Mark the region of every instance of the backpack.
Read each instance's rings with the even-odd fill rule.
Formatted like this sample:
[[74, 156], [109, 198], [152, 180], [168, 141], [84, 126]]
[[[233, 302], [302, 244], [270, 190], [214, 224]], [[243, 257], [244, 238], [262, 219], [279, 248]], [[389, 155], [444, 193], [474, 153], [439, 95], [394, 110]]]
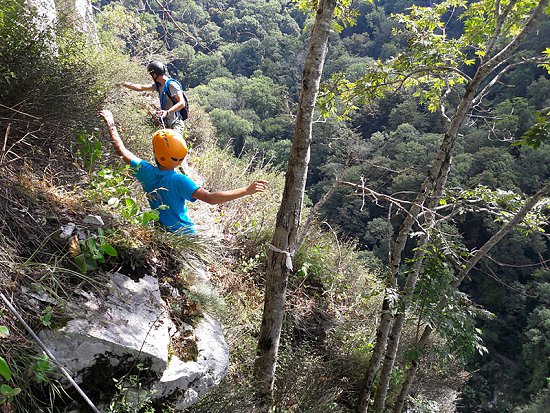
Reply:
[[[182, 92], [183, 99], [185, 103], [185, 107], [178, 111], [181, 118], [184, 122], [189, 116], [189, 105], [188, 100], [181, 84], [175, 79], [168, 79], [165, 84], [166, 94], [169, 97], [173, 104], [177, 104], [175, 100], [170, 93], [169, 82], [175, 82], [179, 85]], [[160, 98], [161, 104], [161, 109], [163, 105], [162, 93], [159, 92], [160, 84], [156, 83], [156, 88]]]

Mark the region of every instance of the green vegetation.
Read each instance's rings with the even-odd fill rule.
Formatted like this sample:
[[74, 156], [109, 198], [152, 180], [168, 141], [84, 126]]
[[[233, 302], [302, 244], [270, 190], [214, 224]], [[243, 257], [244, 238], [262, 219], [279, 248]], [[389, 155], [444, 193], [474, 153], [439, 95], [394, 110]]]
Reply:
[[[187, 412], [259, 412], [251, 375], [260, 323], [268, 244], [272, 236], [292, 140], [303, 62], [312, 18], [303, 2], [280, 0], [176, 0], [167, 4], [129, 0], [93, 2], [98, 36], [90, 38], [61, 17], [55, 27], [43, 28], [21, 0], [5, 0], [0, 4], [0, 245], [0, 282], [33, 328], [50, 328], [66, 323], [66, 304], [76, 289], [100, 291], [104, 272], [124, 268], [143, 276], [156, 261], [157, 277], [171, 282], [187, 298], [172, 309], [180, 315], [208, 308], [222, 321], [231, 353], [231, 367], [222, 385]], [[406, 262], [397, 276], [397, 287], [403, 285], [422, 252], [423, 265], [408, 308], [399, 356], [391, 380], [388, 408], [392, 407], [407, 368], [418, 361], [417, 341], [426, 323], [435, 329], [411, 401], [415, 411], [436, 412], [441, 388], [460, 392], [459, 411], [538, 413], [547, 410], [550, 337], [550, 285], [547, 201], [477, 264], [458, 291], [451, 291], [455, 263], [482, 246], [550, 178], [548, 44], [550, 23], [547, 17], [522, 45], [519, 59], [474, 106], [473, 115], [461, 126], [445, 191], [435, 210], [454, 218], [420, 248], [405, 247]], [[349, 23], [331, 35], [313, 138], [305, 215], [337, 180], [370, 188], [383, 196], [412, 201], [445, 134], [445, 118], [435, 111], [442, 101], [452, 109], [486, 50], [473, 49], [493, 28], [482, 25], [485, 1], [474, 3], [462, 18], [463, 6], [446, 15], [445, 34], [463, 49], [446, 48], [437, 33], [426, 39], [420, 22], [435, 24], [439, 8], [450, 2], [403, 1], [356, 1], [350, 16], [339, 16]], [[384, 295], [399, 298], [383, 279], [392, 237], [404, 218], [395, 207], [372, 199], [358, 186], [342, 184], [324, 206], [295, 257], [289, 291], [272, 412], [350, 412], [354, 408], [366, 364], [371, 358], [379, 308]], [[157, 126], [152, 115], [157, 101], [112, 86], [119, 81], [148, 82], [143, 64], [153, 58], [162, 60], [189, 91], [192, 115], [187, 124], [191, 166], [204, 178], [204, 186], [211, 190], [237, 187], [255, 179], [267, 179], [271, 189], [260, 197], [243, 198], [219, 209], [219, 225], [227, 237], [222, 246], [208, 238], [173, 237], [158, 230], [158, 211], [151, 211], [134, 180], [114, 155], [96, 113], [102, 106], [112, 110], [130, 149], [145, 159], [151, 159], [149, 136]], [[18, 412], [56, 412], [70, 403], [52, 363], [43, 356], [4, 306], [0, 307], [0, 407], [9, 405]], [[155, 406], [149, 397], [134, 401], [131, 390], [141, 388], [139, 373], [111, 383], [110, 400], [103, 400], [112, 412], [171, 411], [169, 406]], [[213, 282], [225, 304], [189, 293], [186, 261], [192, 258], [207, 261], [214, 270]], [[75, 222], [83, 234], [59, 240], [60, 228]], [[80, 224], [87, 213], [102, 216], [105, 229]], [[33, 307], [25, 304], [23, 290], [50, 300]], [[463, 70], [440, 76], [450, 63], [461, 62]], [[436, 65], [438, 69], [407, 77], [414, 69]], [[412, 47], [423, 60], [412, 60], [403, 52]], [[410, 87], [388, 94], [393, 81]], [[505, 35], [514, 35], [521, 28], [511, 25]], [[536, 54], [547, 58], [530, 62]]]

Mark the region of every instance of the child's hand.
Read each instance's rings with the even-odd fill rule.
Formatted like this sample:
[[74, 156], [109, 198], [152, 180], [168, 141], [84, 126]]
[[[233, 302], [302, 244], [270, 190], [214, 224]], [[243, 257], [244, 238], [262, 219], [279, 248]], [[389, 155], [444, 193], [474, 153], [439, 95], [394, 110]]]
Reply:
[[109, 110], [104, 109], [99, 112], [99, 114], [104, 120], [108, 125], [114, 124], [114, 120], [112, 112]]
[[263, 180], [257, 180], [249, 184], [249, 185], [246, 190], [247, 194], [251, 195], [258, 192], [264, 192], [267, 188], [268, 182]]

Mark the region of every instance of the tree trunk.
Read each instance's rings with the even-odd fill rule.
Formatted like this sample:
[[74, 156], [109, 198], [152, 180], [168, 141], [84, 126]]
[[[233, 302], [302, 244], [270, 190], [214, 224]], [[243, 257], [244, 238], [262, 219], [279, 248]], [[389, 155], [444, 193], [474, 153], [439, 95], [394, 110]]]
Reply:
[[[403, 252], [410, 233], [423, 206], [429, 196], [433, 193], [434, 189], [438, 190], [444, 186], [450, 169], [451, 153], [458, 134], [459, 127], [467, 116], [471, 103], [475, 96], [475, 91], [481, 80], [474, 78], [466, 91], [441, 144], [436, 158], [423, 183], [399, 230], [396, 240], [393, 245], [390, 256], [390, 273], [387, 279], [391, 286], [396, 286], [396, 277], [400, 267]], [[357, 413], [368, 413], [368, 404], [376, 375], [378, 371], [387, 347], [387, 338], [393, 322], [392, 309], [389, 301], [385, 296], [381, 319], [377, 331], [375, 347], [365, 375], [357, 409]], [[476, 84], [472, 85], [475, 80]]]
[[[374, 405], [374, 409], [376, 413], [382, 413], [385, 407], [385, 403], [391, 377], [391, 373], [393, 369], [399, 346], [400, 338], [403, 326], [405, 321], [406, 311], [410, 303], [422, 266], [425, 253], [422, 248], [417, 248], [413, 259], [414, 264], [410, 271], [410, 275], [407, 278], [403, 294], [400, 300], [399, 310], [395, 317], [390, 334], [388, 336], [386, 353], [379, 380], [377, 387]], [[423, 247], [428, 241], [428, 236], [424, 235], [418, 244]]]
[[[400, 392], [398, 396], [394, 405], [393, 413], [401, 413], [404, 406], [409, 393], [416, 374], [418, 370], [421, 354], [420, 355], [412, 361], [405, 375], [405, 380], [403, 384]], [[418, 343], [418, 347], [421, 353], [424, 349], [426, 345], [431, 334], [432, 330], [430, 326], [426, 326], [420, 339]]]
[[320, 83], [322, 71], [327, 51], [332, 18], [337, 0], [320, 0], [318, 6], [306, 60], [304, 66], [301, 92], [294, 133], [294, 139], [287, 168], [285, 186], [281, 203], [277, 216], [276, 227], [269, 252], [263, 315], [254, 370], [254, 376], [257, 383], [257, 391], [264, 400], [270, 398], [273, 388], [275, 371], [285, 306], [288, 277], [291, 270], [291, 258], [295, 255], [297, 231], [299, 226], [310, 154], [313, 114]]

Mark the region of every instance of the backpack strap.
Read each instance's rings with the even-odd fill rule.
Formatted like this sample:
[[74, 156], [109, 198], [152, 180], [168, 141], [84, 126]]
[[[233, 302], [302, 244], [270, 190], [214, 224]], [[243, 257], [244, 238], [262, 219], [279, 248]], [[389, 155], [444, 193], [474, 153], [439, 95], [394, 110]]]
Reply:
[[170, 78], [166, 82], [165, 86], [166, 90], [166, 94], [171, 100], [173, 104], [176, 104], [177, 102], [173, 97], [171, 93], [170, 92], [169, 83], [171, 82], [175, 82], [180, 88], [185, 105], [184, 108], [181, 109], [177, 112], [180, 117], [184, 120], [188, 117], [188, 113], [189, 105], [187, 97], [185, 93], [181, 84], [175, 79]]
[[179, 86], [185, 101], [187, 107], [187, 99], [183, 90], [183, 88], [181, 84], [175, 79], [168, 79], [165, 86], [166, 88], [166, 93], [168, 96], [172, 101], [175, 105], [176, 102], [170, 92], [169, 84], [170, 82], [174, 82]]

